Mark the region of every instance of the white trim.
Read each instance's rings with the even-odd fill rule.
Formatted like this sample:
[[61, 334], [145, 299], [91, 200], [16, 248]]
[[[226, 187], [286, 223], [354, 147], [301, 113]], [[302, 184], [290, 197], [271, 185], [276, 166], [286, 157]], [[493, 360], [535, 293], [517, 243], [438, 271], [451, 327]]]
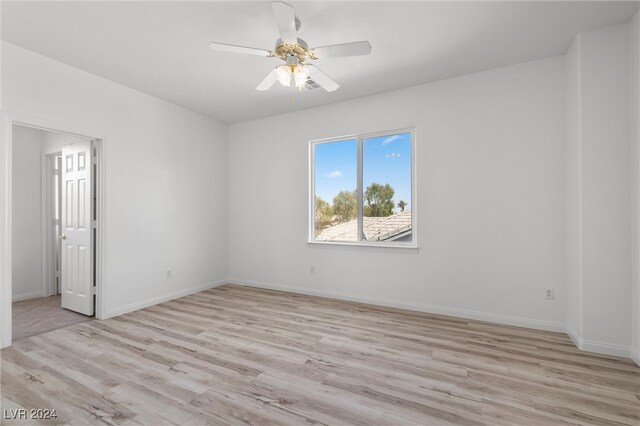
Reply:
[[405, 252], [412, 253], [418, 253], [420, 248], [399, 243], [371, 243], [340, 242], [338, 241], [321, 241], [315, 240], [313, 241], [307, 241], [308, 247], [338, 248], [347, 249], [349, 248], [362, 250], [363, 249], [370, 248], [374, 251]]
[[26, 293], [18, 295], [13, 295], [12, 298], [12, 302], [14, 302], [31, 299], [46, 297], [44, 296], [43, 296], [41, 291], [37, 291], [37, 292]]
[[0, 173], [1, 185], [5, 195], [4, 197], [0, 197], [0, 250], [0, 348], [11, 345], [11, 325], [12, 313], [11, 304], [12, 300], [11, 241], [11, 199], [12, 193], [11, 189], [12, 155], [12, 121], [3, 115], [0, 119], [0, 138], [2, 138], [0, 145], [0, 170], [4, 169], [4, 173]]
[[308, 169], [309, 170], [308, 177], [308, 204], [308, 234], [307, 241], [311, 241], [315, 239], [315, 182], [314, 167], [315, 159], [314, 146], [311, 142], [308, 145], [308, 156], [309, 160]]
[[639, 365], [637, 354], [634, 360], [634, 352], [631, 347], [623, 345], [607, 343], [584, 339], [580, 336], [570, 327], [566, 325], [565, 331], [579, 350], [587, 352], [592, 352], [600, 354], [629, 358], [633, 360]]
[[227, 280], [219, 280], [214, 282], [186, 289], [179, 290], [174, 292], [154, 297], [120, 307], [107, 312], [103, 319], [106, 319], [121, 315], [138, 310], [161, 303], [210, 289], [227, 283]]
[[253, 287], [289, 292], [369, 304], [443, 315], [475, 320], [555, 332], [565, 332], [565, 325], [547, 321], [483, 312], [438, 306], [383, 298], [372, 297], [329, 291], [317, 290], [291, 286], [279, 285], [258, 281], [234, 278], [230, 278], [228, 282]]
[[628, 358], [632, 358], [631, 348], [628, 346], [588, 340], [582, 339], [578, 348], [583, 351], [592, 352], [606, 355], [610, 355]]
[[567, 326], [565, 328], [565, 332], [570, 338], [574, 344], [578, 349], [580, 349], [581, 339], [578, 335], [571, 327]]
[[[356, 200], [357, 209], [356, 226], [357, 244], [362, 244], [365, 242], [364, 223], [364, 197], [365, 193], [363, 172], [364, 174], [363, 157], [363, 138], [360, 135], [356, 140]], [[314, 160], [313, 168], [314, 178], [315, 176], [315, 162]], [[313, 241], [316, 241], [315, 232], [315, 223], [314, 225], [314, 236]], [[315, 199], [315, 187], [314, 189], [314, 201]]]
[[106, 311], [106, 298], [107, 290], [105, 287], [105, 275], [107, 260], [107, 240], [106, 235], [107, 224], [106, 217], [107, 208], [106, 197], [107, 191], [106, 168], [107, 157], [106, 138], [98, 138], [98, 142], [93, 144], [95, 150], [97, 170], [95, 187], [97, 188], [96, 211], [96, 219], [94, 225], [97, 229], [96, 233], [95, 252], [95, 273], [96, 279], [95, 288], [96, 302], [95, 317], [98, 319], [105, 319]]
[[640, 351], [638, 351], [631, 349], [631, 358], [639, 367], [640, 365]]
[[106, 193], [106, 182], [104, 176], [104, 164], [106, 160], [106, 137], [104, 132], [95, 131], [71, 124], [57, 122], [32, 116], [27, 114], [5, 111], [0, 111], [0, 170], [4, 169], [4, 173], [0, 173], [0, 186], [4, 191], [4, 197], [0, 197], [0, 348], [10, 346], [12, 341], [12, 309], [11, 233], [11, 209], [12, 191], [11, 187], [12, 175], [12, 144], [13, 140], [12, 129], [14, 124], [78, 136], [97, 141], [99, 166], [98, 195], [98, 239], [96, 247], [96, 262], [97, 272], [96, 279], [98, 303], [95, 314], [96, 318], [103, 319], [105, 310], [105, 290], [102, 284], [104, 280], [106, 241], [105, 237], [106, 219], [105, 201]]

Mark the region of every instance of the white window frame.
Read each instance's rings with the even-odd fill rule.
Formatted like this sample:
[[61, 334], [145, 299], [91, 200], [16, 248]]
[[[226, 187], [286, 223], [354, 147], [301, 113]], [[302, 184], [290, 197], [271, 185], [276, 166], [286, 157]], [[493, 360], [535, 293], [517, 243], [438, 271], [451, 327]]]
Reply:
[[[313, 140], [309, 141], [309, 226], [308, 243], [316, 245], [345, 246], [418, 249], [417, 228], [417, 203], [416, 148], [416, 128], [414, 126], [405, 128], [369, 133], [347, 135], [336, 137]], [[411, 141], [411, 202], [412, 238], [411, 242], [386, 241], [370, 241], [364, 240], [362, 235], [363, 223], [364, 190], [363, 185], [363, 140], [377, 137], [394, 135], [400, 133], [410, 133]], [[357, 209], [357, 230], [358, 242], [320, 241], [315, 239], [315, 160], [314, 156], [315, 146], [319, 144], [343, 141], [355, 140], [357, 149], [357, 196], [358, 202]]]

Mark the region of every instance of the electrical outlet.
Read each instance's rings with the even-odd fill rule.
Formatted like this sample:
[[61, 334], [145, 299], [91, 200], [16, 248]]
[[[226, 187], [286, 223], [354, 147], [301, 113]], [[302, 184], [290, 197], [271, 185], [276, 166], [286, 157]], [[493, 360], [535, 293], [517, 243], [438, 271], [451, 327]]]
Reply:
[[172, 272], [171, 270], [167, 270], [166, 273], [166, 277], [167, 279], [171, 279], [172, 277]]
[[311, 266], [310, 269], [310, 273], [311, 275], [315, 275], [315, 266]]
[[554, 299], [554, 289], [550, 288], [545, 290], [545, 299], [552, 300]]

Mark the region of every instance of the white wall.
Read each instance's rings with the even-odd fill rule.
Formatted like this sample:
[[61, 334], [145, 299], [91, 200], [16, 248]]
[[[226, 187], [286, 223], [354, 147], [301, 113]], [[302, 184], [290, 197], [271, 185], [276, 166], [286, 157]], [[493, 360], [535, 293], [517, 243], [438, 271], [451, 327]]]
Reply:
[[[225, 124], [79, 70], [7, 43], [2, 44], [2, 104], [5, 111], [36, 117], [41, 120], [89, 129], [105, 137], [106, 183], [106, 255], [104, 297], [107, 317], [225, 281], [227, 274], [227, 128]], [[6, 319], [2, 325], [2, 341], [5, 345], [8, 329]], [[4, 175], [0, 184], [0, 198], [5, 202]], [[0, 148], [0, 164], [5, 165], [6, 150]], [[164, 272], [168, 269], [173, 270], [173, 279], [167, 279]], [[6, 223], [3, 207], [0, 211], [0, 223]], [[4, 227], [0, 227], [0, 240], [5, 241]], [[3, 295], [2, 310], [6, 315], [6, 301]]]
[[566, 242], [567, 254], [566, 258], [567, 264], [567, 308], [566, 323], [569, 334], [576, 336], [582, 336], [583, 308], [582, 297], [582, 205], [580, 147], [581, 116], [580, 93], [580, 51], [581, 39], [579, 34], [566, 54], [566, 113], [565, 117], [566, 143], [566, 220], [567, 238]]
[[573, 338], [581, 349], [629, 356], [632, 321], [631, 301], [631, 202], [629, 84], [629, 26], [619, 25], [580, 34], [571, 48], [568, 58], [567, 76], [568, 86], [567, 118], [568, 152], [567, 176], [568, 190], [568, 299], [568, 324]]
[[55, 150], [74, 143], [78, 143], [80, 141], [84, 141], [88, 140], [85, 138], [57, 132], [43, 130], [39, 130], [44, 134], [44, 140], [42, 146], [42, 150]]
[[583, 310], [589, 314], [583, 317], [583, 339], [628, 346], [630, 333], [630, 203], [629, 136], [628, 35], [626, 26], [617, 26], [582, 34], [582, 72], [581, 76], [582, 128], [582, 186], [583, 208]]
[[21, 126], [13, 126], [12, 158], [12, 300], [14, 301], [43, 296], [42, 287], [42, 196], [42, 177], [41, 156], [43, 151], [59, 148], [72, 143], [79, 139], [73, 136]]
[[639, 11], [629, 25], [630, 104], [632, 154], [631, 158], [632, 176], [631, 185], [632, 208], [631, 212], [632, 240], [632, 323], [632, 330], [631, 345], [635, 361], [640, 365], [640, 109], [639, 105], [640, 101], [640, 34]]
[[42, 265], [41, 252], [42, 248], [41, 213], [41, 150], [45, 139], [45, 133], [34, 129], [15, 125], [13, 132], [12, 203], [12, 300], [20, 300], [42, 296], [42, 280], [41, 271]]
[[[230, 281], [347, 298], [563, 331], [565, 322], [565, 232], [564, 57], [556, 57], [255, 121], [231, 125], [229, 132]], [[413, 126], [417, 126], [418, 253], [356, 248], [329, 248], [308, 245], [308, 141], [312, 139]], [[555, 288], [555, 301], [544, 300], [544, 288]], [[316, 275], [309, 274], [310, 266], [315, 265]]]

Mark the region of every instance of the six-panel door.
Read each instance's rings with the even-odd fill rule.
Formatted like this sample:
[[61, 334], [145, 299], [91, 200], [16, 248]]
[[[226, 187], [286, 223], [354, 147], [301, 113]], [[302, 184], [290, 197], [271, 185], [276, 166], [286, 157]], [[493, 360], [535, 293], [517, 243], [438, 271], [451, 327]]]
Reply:
[[93, 290], [94, 281], [93, 266], [92, 189], [92, 176], [91, 143], [87, 141], [67, 146], [62, 149], [62, 185], [61, 248], [62, 307], [87, 315], [94, 315]]

